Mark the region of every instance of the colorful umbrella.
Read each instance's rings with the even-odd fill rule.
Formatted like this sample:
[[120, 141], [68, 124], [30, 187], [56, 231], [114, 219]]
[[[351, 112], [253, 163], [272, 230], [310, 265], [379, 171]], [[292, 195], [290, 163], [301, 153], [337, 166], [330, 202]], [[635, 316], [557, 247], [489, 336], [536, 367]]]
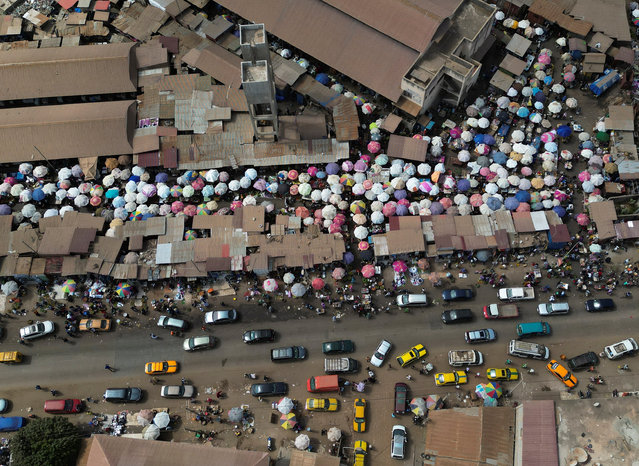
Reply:
[[590, 219], [589, 218], [586, 214], [582, 213], [581, 213], [577, 215], [576, 220], [578, 224], [582, 226], [586, 226], [590, 223]]
[[73, 293], [76, 289], [77, 284], [76, 284], [75, 280], [72, 279], [68, 279], [63, 283], [62, 287], [62, 291], [66, 293]]
[[407, 271], [408, 270], [408, 266], [407, 265], [404, 261], [398, 260], [394, 262], [393, 262], [392, 266], [394, 271], [399, 273], [403, 273]]
[[117, 285], [116, 290], [116, 294], [120, 297], [129, 297], [132, 293], [132, 288], [130, 284], [126, 282], [121, 282]]
[[187, 230], [186, 229], [184, 236], [184, 240], [193, 240], [197, 238], [196, 232], [193, 230], [189, 230], [191, 229]]
[[361, 270], [362, 276], [366, 278], [370, 278], [375, 275], [375, 267], [371, 264], [367, 264], [363, 266]]
[[272, 292], [278, 289], [278, 285], [275, 279], [269, 278], [270, 279], [266, 279], [263, 283], [263, 289], [267, 292]]
[[417, 397], [419, 398], [414, 398], [410, 401], [409, 406], [412, 413], [418, 416], [423, 416], [425, 413], [427, 409], [426, 402], [424, 398], [422, 397]]
[[283, 414], [280, 418], [280, 426], [287, 430], [293, 429], [297, 424], [297, 422], [295, 414], [291, 412], [287, 413], [289, 414]]
[[437, 395], [429, 395], [426, 399], [426, 405], [427, 409], [432, 410], [436, 408], [439, 400], [439, 396]]

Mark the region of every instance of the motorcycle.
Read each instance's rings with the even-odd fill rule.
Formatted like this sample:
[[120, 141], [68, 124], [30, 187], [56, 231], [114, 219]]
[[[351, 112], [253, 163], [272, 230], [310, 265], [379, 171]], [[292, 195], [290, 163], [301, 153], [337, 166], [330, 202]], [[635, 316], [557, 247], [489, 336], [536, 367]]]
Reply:
[[253, 379], [257, 379], [257, 375], [254, 373], [245, 373], [244, 376], [246, 378]]
[[269, 436], [267, 439], [267, 450], [269, 451], [273, 451], [275, 448], [274, 442], [273, 438]]
[[590, 377], [590, 381], [593, 383], [598, 384], [603, 384], [605, 383], [604, 379], [600, 376], [596, 376], [598, 377]]

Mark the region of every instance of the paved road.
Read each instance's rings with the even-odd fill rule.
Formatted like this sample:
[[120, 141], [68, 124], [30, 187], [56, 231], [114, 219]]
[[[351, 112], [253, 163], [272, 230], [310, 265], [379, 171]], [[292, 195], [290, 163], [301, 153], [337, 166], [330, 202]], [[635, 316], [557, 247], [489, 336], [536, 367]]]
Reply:
[[[192, 380], [200, 391], [200, 399], [205, 399], [205, 387], [221, 387], [230, 397], [222, 403], [225, 410], [244, 402], [250, 404], [257, 421], [257, 436], [240, 438], [239, 445], [263, 447], [265, 435], [269, 433], [281, 441], [295, 438], [293, 434], [270, 424], [270, 403], [260, 403], [246, 394], [250, 381], [242, 377], [245, 372], [269, 375], [273, 380], [288, 381], [293, 398], [303, 403], [307, 395], [304, 384], [308, 376], [322, 374], [323, 364], [321, 341], [350, 338], [356, 342], [357, 350], [353, 356], [366, 366], [365, 357], [371, 354], [380, 340], [387, 337], [393, 344], [391, 358], [393, 370], [386, 364], [377, 371], [380, 383], [368, 389], [364, 395], [369, 403], [368, 420], [371, 431], [355, 437], [368, 440], [376, 446], [375, 454], [387, 458], [390, 427], [397, 421], [409, 426], [412, 438], [423, 436], [424, 430], [413, 426], [408, 416], [398, 419], [391, 418], [394, 382], [408, 382], [412, 396], [449, 393], [449, 388], [436, 388], [432, 376], [423, 376], [410, 369], [399, 370], [393, 359], [414, 344], [423, 342], [430, 353], [426, 359], [434, 364], [437, 371], [448, 371], [447, 350], [468, 347], [463, 338], [463, 331], [473, 328], [493, 327], [498, 335], [498, 342], [474, 346], [484, 353], [486, 363], [479, 370], [484, 374], [486, 367], [502, 367], [506, 358], [506, 345], [515, 335], [515, 323], [540, 320], [535, 310], [538, 301], [520, 304], [521, 314], [519, 319], [486, 322], [481, 315], [481, 304], [495, 300], [495, 290], [484, 286], [473, 301], [456, 307], [470, 307], [476, 315], [473, 324], [445, 325], [439, 320], [443, 306], [438, 304], [406, 313], [395, 310], [368, 320], [350, 315], [335, 324], [325, 316], [311, 316], [307, 319], [280, 320], [277, 316], [269, 318], [262, 309], [250, 304], [239, 304], [242, 322], [213, 328], [208, 332], [220, 339], [215, 349], [194, 353], [183, 352], [182, 339], [170, 336], [166, 330], [149, 327], [158, 315], [146, 317], [141, 328], [119, 328], [115, 331], [97, 336], [86, 334], [69, 344], [52, 338], [33, 341], [28, 348], [16, 344], [14, 337], [23, 320], [5, 319], [8, 335], [2, 345], [4, 350], [19, 349], [27, 356], [25, 364], [0, 367], [3, 374], [3, 396], [13, 400], [12, 414], [24, 413], [27, 406], [32, 406], [35, 413], [41, 413], [41, 403], [48, 395], [32, 388], [37, 384], [58, 389], [62, 396], [99, 399], [107, 386], [133, 385], [145, 388], [147, 395], [142, 405], [148, 407], [169, 406], [184, 413], [185, 402], [159, 399], [159, 387], [152, 386], [143, 371], [144, 363], [151, 360], [176, 359], [182, 364], [178, 375], [161, 377], [164, 383], [179, 383], [182, 376]], [[552, 359], [564, 354], [570, 357], [589, 350], [599, 352], [603, 346], [639, 334], [634, 301], [616, 298], [619, 310], [609, 313], [591, 314], [584, 312], [581, 295], [569, 299], [573, 308], [571, 314], [545, 319], [552, 325], [552, 335], [535, 339], [550, 346]], [[512, 359], [518, 364], [525, 362], [536, 371], [535, 375], [523, 374], [523, 383], [509, 385], [515, 399], [564, 396], [561, 384], [546, 371], [542, 362]], [[341, 397], [342, 409], [336, 414], [318, 413], [303, 421], [314, 430], [313, 438], [320, 441], [319, 430], [336, 424], [351, 433], [353, 393], [347, 392]], [[608, 396], [613, 387], [619, 390], [634, 389], [636, 380], [632, 373], [620, 373], [616, 370], [617, 362], [602, 361], [600, 369], [608, 384], [595, 392], [595, 396]], [[275, 345], [305, 345], [309, 352], [308, 360], [296, 363], [272, 364], [269, 359], [269, 349]], [[245, 345], [240, 337], [244, 329], [273, 327], [279, 335], [275, 344]], [[187, 315], [194, 324], [188, 335], [200, 334], [201, 316], [194, 311]], [[472, 390], [475, 384], [486, 380], [472, 376], [464, 390]], [[101, 404], [95, 411], [114, 412], [117, 406], [108, 407]], [[105, 362], [118, 369], [112, 374], [104, 369]], [[449, 399], [456, 404], [458, 392], [453, 389]], [[154, 341], [148, 336], [151, 330], [162, 336]], [[585, 387], [586, 373], [580, 373], [580, 387]], [[363, 372], [350, 378], [355, 381], [365, 378]], [[416, 380], [409, 382], [404, 377], [410, 373]], [[626, 360], [633, 368], [635, 360]], [[541, 391], [544, 386], [552, 391]], [[228, 441], [238, 441], [228, 436]]]

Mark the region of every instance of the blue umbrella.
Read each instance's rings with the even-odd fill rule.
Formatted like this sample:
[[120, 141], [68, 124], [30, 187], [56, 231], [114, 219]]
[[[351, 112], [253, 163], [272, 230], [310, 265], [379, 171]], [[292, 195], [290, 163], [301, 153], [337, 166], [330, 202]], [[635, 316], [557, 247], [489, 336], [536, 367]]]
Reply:
[[168, 181], [168, 177], [169, 178], [167, 173], [161, 172], [162, 173], [158, 173], [155, 177], [155, 182], [158, 183], [165, 183]]
[[327, 175], [326, 172], [322, 171], [318, 171], [316, 175], [316, 176], [318, 179], [322, 179], [326, 178]]
[[328, 164], [327, 165], [325, 169], [326, 173], [330, 175], [339, 173], [340, 169], [339, 165], [337, 163], [333, 162], [332, 162]]
[[521, 117], [523, 118], [528, 116], [530, 112], [527, 107], [520, 107], [517, 111], [517, 116]]
[[343, 255], [343, 262], [348, 265], [354, 262], [354, 255], [350, 252], [345, 252]]
[[551, 84], [553, 80], [552, 76], [547, 76], [543, 78], [544, 84], [549, 85]]
[[128, 179], [129, 181], [133, 181], [137, 183], [138, 182], [140, 181], [140, 177], [136, 175], [131, 175]]
[[114, 198], [112, 203], [115, 208], [124, 207], [126, 204], [124, 197], [120, 196], [116, 196], [118, 197]]
[[570, 136], [572, 133], [572, 129], [570, 126], [566, 125], [560, 125], [562, 126], [558, 126], [556, 131], [558, 136], [564, 138]]
[[490, 146], [495, 144], [495, 139], [492, 135], [488, 134], [484, 134], [483, 143]]
[[544, 106], [543, 102], [539, 101], [538, 101], [534, 103], [534, 105], [535, 109], [540, 110], [541, 110], [545, 107]]
[[504, 206], [509, 210], [514, 211], [512, 210], [516, 210], [520, 203], [520, 201], [515, 197], [507, 197], [504, 202]]
[[547, 97], [543, 92], [539, 92], [534, 95], [535, 102], [545, 102], [547, 98]]
[[407, 213], [408, 215], [408, 209], [405, 205], [401, 204], [399, 204], [396, 209], [396, 215], [401, 216], [405, 216]]
[[12, 212], [12, 210], [10, 206], [6, 204], [1, 204], [0, 207], [0, 215], [10, 215]]
[[211, 185], [206, 185], [202, 190], [202, 195], [207, 198], [213, 196], [214, 194], [214, 187]]
[[530, 193], [526, 191], [520, 190], [515, 194], [515, 198], [520, 202], [529, 202], [531, 198], [531, 197]]
[[557, 144], [553, 141], [549, 142], [544, 144], [544, 149], [547, 151], [552, 152], [556, 152], [558, 148]]
[[582, 147], [586, 149], [594, 149], [594, 144], [593, 142], [588, 140], [588, 141], [583, 142]]
[[478, 134], [474, 137], [473, 141], [474, 139], [475, 144], [480, 144], [484, 143], [484, 134]]
[[554, 206], [552, 210], [561, 218], [562, 218], [566, 215], [566, 211], [564, 207], [560, 206]]
[[531, 209], [535, 211], [543, 210], [543, 204], [540, 202], [536, 202], [538, 203], [534, 203], [531, 205]]
[[540, 88], [535, 86], [535, 87], [532, 88], [532, 95], [534, 96], [542, 90]]
[[491, 210], [495, 211], [499, 209], [502, 205], [501, 201], [498, 198], [494, 197], [490, 197], [486, 199], [486, 204]]
[[458, 191], [463, 192], [468, 191], [471, 187], [469, 179], [463, 178], [457, 182], [457, 187]]
[[582, 52], [579, 50], [574, 50], [570, 52], [573, 59], [574, 58], [576, 60], [580, 60], [582, 57]]
[[105, 196], [106, 199], [112, 199], [116, 198], [119, 194], [119, 192], [118, 188], [111, 188], [106, 191]]
[[508, 158], [505, 153], [498, 151], [500, 152], [495, 152], [493, 155], [493, 161], [501, 165], [505, 164], [507, 162]]
[[41, 188], [38, 188], [34, 190], [32, 194], [32, 197], [34, 201], [41, 201], [45, 198], [45, 194]]
[[325, 73], [318, 73], [315, 78], [317, 81], [324, 85], [326, 85], [330, 83], [330, 79], [328, 75]]
[[536, 136], [533, 140], [531, 144], [536, 150], [540, 150], [539, 149], [541, 145], [541, 140], [540, 136]]
[[393, 192], [395, 199], [399, 200], [404, 199], [407, 197], [407, 191], [403, 189], [400, 189]]
[[435, 215], [439, 215], [443, 213], [444, 211], [444, 209], [441, 203], [437, 201], [436, 201], [432, 203], [430, 209], [432, 214]]

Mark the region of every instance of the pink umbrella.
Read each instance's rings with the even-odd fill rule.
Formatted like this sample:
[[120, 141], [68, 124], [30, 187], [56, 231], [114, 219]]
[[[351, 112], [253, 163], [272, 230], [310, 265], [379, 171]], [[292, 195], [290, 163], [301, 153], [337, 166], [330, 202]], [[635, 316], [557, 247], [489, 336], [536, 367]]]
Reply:
[[370, 153], [374, 154], [378, 153], [381, 149], [381, 145], [379, 142], [375, 141], [372, 141], [368, 143], [367, 148]]
[[234, 211], [242, 207], [242, 201], [236, 200], [231, 203], [230, 208], [233, 212]]
[[396, 206], [394, 202], [389, 202], [383, 206], [382, 212], [386, 217], [390, 217], [394, 215], [396, 211]]
[[523, 166], [521, 170], [521, 174], [524, 176], [528, 176], [532, 175], [533, 172], [531, 168], [527, 166]]
[[322, 209], [316, 209], [314, 213], [314, 217], [317, 219], [321, 219], [323, 218]]
[[581, 182], [587, 181], [591, 179], [591, 173], [586, 170], [579, 173], [578, 178]]
[[102, 201], [101, 197], [97, 196], [93, 196], [90, 200], [90, 204], [95, 207], [100, 205]]
[[313, 166], [312, 166], [308, 168], [307, 173], [313, 177], [317, 175], [318, 171], [319, 171], [317, 167]]
[[[7, 183], [11, 185], [12, 186], [16, 184], [17, 182], [17, 180], [13, 177], [7, 177], [4, 179], [4, 183]], [[67, 189], [69, 188], [65, 188], [63, 189]]]
[[203, 189], [205, 185], [205, 182], [203, 178], [199, 177], [198, 176], [191, 184], [191, 186], [197, 191], [199, 191]]
[[495, 173], [491, 171], [486, 176], [486, 178], [489, 182], [499, 176]]
[[344, 214], [342, 213], [338, 213], [333, 220], [333, 223], [335, 223], [341, 226], [342, 224], [343, 226], [346, 221], [346, 218]]
[[538, 62], [542, 64], [547, 65], [551, 63], [551, 57], [547, 54], [543, 53], [545, 54], [541, 54], [538, 58]]
[[196, 215], [197, 213], [197, 206], [192, 204], [190, 204], [185, 207], [184, 208], [183, 212], [188, 216], [192, 217]]
[[400, 273], [406, 272], [408, 269], [408, 267], [404, 261], [398, 260], [393, 262], [392, 266], [394, 271]]
[[371, 160], [371, 156], [367, 154], [362, 154], [360, 158], [362, 160], [368, 164], [369, 164]]
[[555, 190], [555, 191], [553, 195], [554, 199], [561, 201], [564, 201], [568, 199], [568, 194], [563, 191], [559, 190]]
[[347, 160], [343, 162], [341, 167], [342, 169], [342, 171], [349, 172], [353, 170], [354, 164], [349, 160]]
[[362, 182], [363, 186], [366, 190], [370, 190], [374, 184], [372, 180], [368, 179], [366, 179], [363, 183]]
[[487, 167], [482, 167], [479, 172], [481, 176], [488, 176], [490, 172], [490, 169]]
[[328, 230], [330, 234], [335, 234], [340, 232], [341, 231], [341, 227], [340, 225], [335, 223], [331, 223], [329, 226]]
[[312, 285], [313, 289], [318, 290], [324, 289], [325, 283], [323, 279], [318, 277], [319, 278], [315, 278], [312, 282]]
[[428, 181], [422, 181], [419, 186], [419, 190], [426, 193], [430, 192], [432, 189], [432, 184]]
[[483, 203], [483, 199], [481, 194], [477, 193], [471, 196], [469, 200], [470, 204], [474, 207], [478, 207], [482, 205]]
[[172, 211], [175, 215], [176, 214], [183, 211], [184, 207], [184, 206], [183, 202], [179, 201], [174, 201], [171, 205], [171, 213]]
[[278, 284], [275, 279], [269, 278], [263, 282], [263, 289], [267, 292], [272, 292], [278, 289]]
[[450, 208], [453, 204], [453, 201], [449, 198], [443, 198], [439, 200], [440, 204], [446, 209]]
[[299, 194], [299, 185], [295, 184], [294, 184], [289, 187], [289, 192], [291, 195], [295, 195]]
[[366, 278], [370, 278], [375, 275], [375, 267], [371, 264], [367, 264], [363, 266], [361, 270], [362, 276]]
[[298, 172], [295, 170], [290, 170], [288, 173], [288, 179], [293, 180], [297, 179], [298, 175]]
[[542, 134], [541, 137], [542, 142], [546, 143], [554, 141], [556, 137], [556, 134], [552, 132], [546, 132]]
[[363, 159], [359, 159], [354, 165], [354, 170], [357, 172], [363, 173], [367, 171], [368, 169], [368, 165]]
[[333, 279], [337, 280], [341, 280], [345, 276], [346, 272], [344, 268], [340, 267], [337, 267], [337, 268], [333, 270], [332, 275]]
[[516, 212], [529, 212], [531, 209], [530, 204], [529, 204], [526, 202], [521, 202], [517, 208], [516, 207]]
[[358, 249], [361, 251], [368, 250], [370, 246], [370, 244], [366, 241], [360, 241], [358, 244]]
[[457, 127], [456, 127], [450, 130], [450, 136], [456, 139], [460, 137], [462, 132], [461, 128]]
[[402, 199], [400, 199], [397, 203], [398, 205], [402, 205], [408, 207], [410, 206], [410, 201], [408, 199], [404, 198]]
[[586, 214], [582, 213], [581, 213], [577, 215], [576, 220], [579, 225], [584, 226], [588, 225], [590, 223], [590, 219], [589, 218]]
[[575, 79], [575, 74], [571, 72], [567, 72], [564, 74], [564, 78], [563, 78], [565, 82], [573, 82]]

